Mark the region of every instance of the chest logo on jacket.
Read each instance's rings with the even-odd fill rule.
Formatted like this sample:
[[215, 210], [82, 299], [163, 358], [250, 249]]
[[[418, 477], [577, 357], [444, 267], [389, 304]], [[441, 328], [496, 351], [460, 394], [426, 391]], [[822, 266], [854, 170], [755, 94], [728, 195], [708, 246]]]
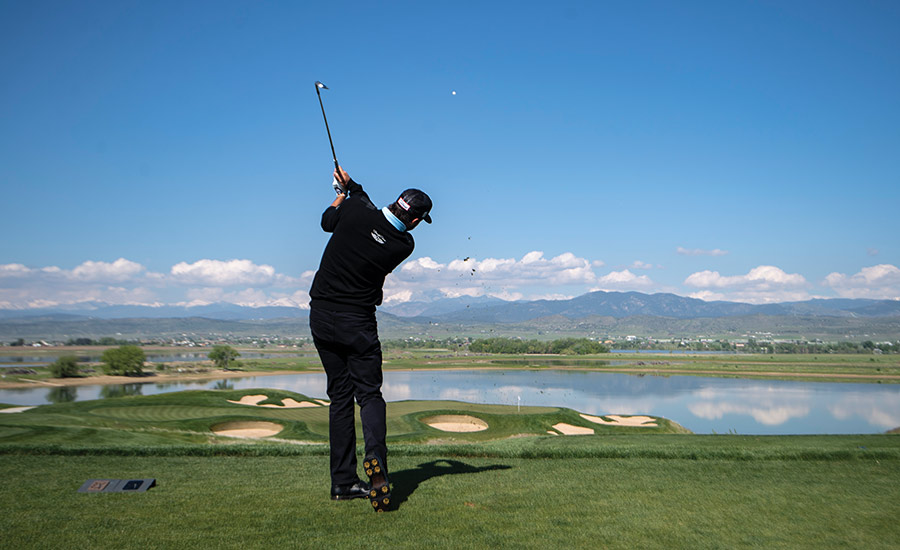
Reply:
[[377, 232], [378, 231], [374, 229], [371, 231], [371, 235], [374, 240], [380, 244], [385, 244], [386, 240], [381, 234]]

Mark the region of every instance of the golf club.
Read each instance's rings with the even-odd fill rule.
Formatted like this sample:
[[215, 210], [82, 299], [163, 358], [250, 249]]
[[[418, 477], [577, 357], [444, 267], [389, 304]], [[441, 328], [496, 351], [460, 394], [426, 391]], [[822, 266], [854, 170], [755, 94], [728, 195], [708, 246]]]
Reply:
[[339, 166], [335, 153], [333, 143], [324, 109], [323, 103], [321, 98], [320, 89], [328, 89], [328, 87], [321, 82], [316, 80], [315, 85], [318, 98], [322, 112], [332, 152], [335, 168], [337, 170]]

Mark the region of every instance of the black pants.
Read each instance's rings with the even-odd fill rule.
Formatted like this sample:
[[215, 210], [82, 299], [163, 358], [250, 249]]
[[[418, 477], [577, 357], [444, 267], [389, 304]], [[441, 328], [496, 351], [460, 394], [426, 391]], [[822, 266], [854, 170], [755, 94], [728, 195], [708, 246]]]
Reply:
[[375, 313], [339, 312], [314, 308], [310, 312], [310, 325], [313, 338], [327, 376], [327, 392], [331, 401], [329, 413], [330, 461], [332, 485], [354, 484], [358, 479], [357, 470], [354, 398], [359, 405], [366, 454], [376, 454], [384, 460], [386, 456], [386, 405], [381, 393], [382, 377], [382, 351], [377, 332]]

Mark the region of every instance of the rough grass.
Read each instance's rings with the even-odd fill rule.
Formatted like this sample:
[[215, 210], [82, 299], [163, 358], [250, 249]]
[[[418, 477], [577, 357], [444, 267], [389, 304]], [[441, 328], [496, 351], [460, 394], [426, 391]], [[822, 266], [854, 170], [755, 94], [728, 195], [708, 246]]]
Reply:
[[[890, 482], [900, 475], [899, 460], [772, 460], [598, 459], [594, 458], [544, 459], [455, 457], [434, 453], [421, 456], [391, 456], [394, 510], [384, 514], [373, 514], [366, 501], [333, 502], [328, 499], [327, 456], [255, 457], [0, 456], [0, 530], [7, 548], [400, 548], [776, 548], [894, 548], [900, 537], [900, 485]], [[86, 479], [156, 477], [158, 486], [143, 494], [83, 494], [75, 492]]]

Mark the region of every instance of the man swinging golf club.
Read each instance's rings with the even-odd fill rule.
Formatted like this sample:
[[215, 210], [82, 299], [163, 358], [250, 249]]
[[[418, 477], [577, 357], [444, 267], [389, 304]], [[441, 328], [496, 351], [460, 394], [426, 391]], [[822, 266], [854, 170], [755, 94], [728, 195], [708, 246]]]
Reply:
[[[419, 189], [405, 189], [394, 203], [379, 210], [361, 187], [338, 165], [333, 174], [333, 184], [338, 196], [322, 215], [321, 228], [331, 234], [310, 290], [310, 325], [313, 338], [327, 376], [327, 394], [331, 400], [329, 416], [331, 499], [338, 500], [368, 497], [375, 511], [383, 511], [390, 503], [390, 486], [386, 461], [386, 406], [381, 391], [382, 379], [382, 351], [377, 332], [375, 310], [382, 303], [384, 278], [412, 253], [415, 243], [410, 233], [422, 220], [431, 223], [432, 200]], [[364, 468], [370, 482], [361, 481], [357, 473], [354, 399], [359, 405], [365, 448]]]

